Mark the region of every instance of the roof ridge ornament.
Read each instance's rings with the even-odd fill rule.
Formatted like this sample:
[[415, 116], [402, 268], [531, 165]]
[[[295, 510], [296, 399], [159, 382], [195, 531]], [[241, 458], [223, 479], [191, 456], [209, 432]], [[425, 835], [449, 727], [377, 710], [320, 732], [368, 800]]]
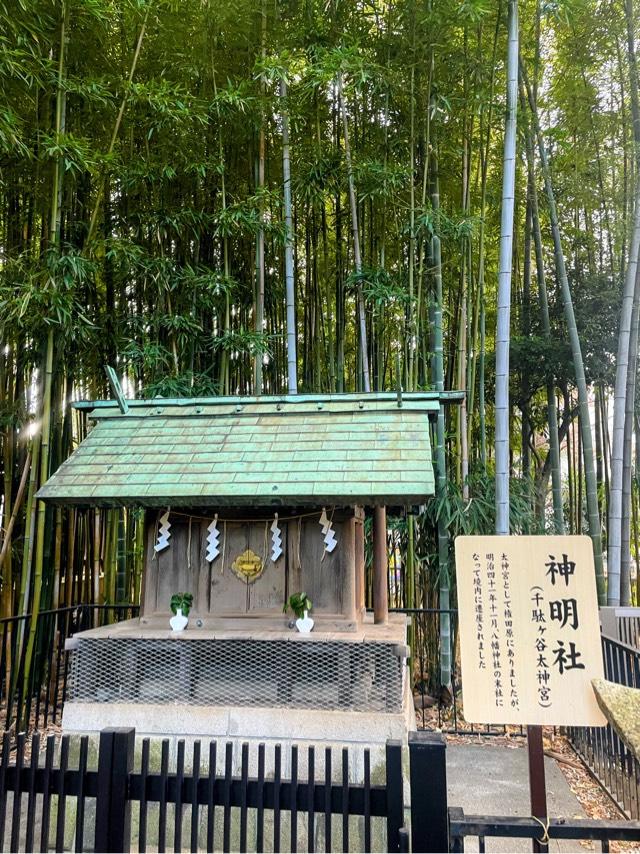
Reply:
[[116, 373], [113, 367], [105, 364], [104, 368], [113, 394], [118, 404], [120, 410], [122, 414], [126, 414], [129, 410], [128, 404], [125, 398], [123, 390]]

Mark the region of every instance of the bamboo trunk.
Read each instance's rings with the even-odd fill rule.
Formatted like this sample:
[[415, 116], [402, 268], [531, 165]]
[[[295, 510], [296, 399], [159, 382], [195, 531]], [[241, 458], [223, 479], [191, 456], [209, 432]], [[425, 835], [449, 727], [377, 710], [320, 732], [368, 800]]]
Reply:
[[[452, 669], [452, 649], [451, 624], [449, 611], [450, 603], [449, 544], [447, 506], [446, 500], [447, 484], [445, 444], [445, 420], [444, 407], [440, 405], [436, 425], [436, 452], [435, 456], [436, 496], [442, 507], [437, 520], [439, 598], [440, 615], [439, 620], [440, 642], [440, 684], [448, 689], [451, 685]], [[433, 378], [436, 391], [440, 392], [444, 391], [444, 366], [443, 319], [442, 305], [443, 299], [441, 249], [439, 235], [435, 231], [431, 240], [430, 267], [433, 271], [435, 289], [434, 300], [434, 341]], [[433, 210], [437, 213], [440, 207], [437, 157], [434, 151], [432, 158], [431, 178], [432, 182], [431, 198]]]
[[347, 114], [343, 93], [342, 76], [341, 72], [338, 76], [338, 93], [339, 107], [342, 115], [345, 159], [347, 164], [348, 186], [351, 213], [354, 259], [354, 264], [357, 277], [356, 291], [357, 297], [357, 308], [360, 344], [359, 351], [361, 366], [363, 389], [367, 394], [371, 391], [366, 323], [361, 276], [362, 268], [356, 195], [349, 140], [349, 131]]
[[[538, 291], [542, 329], [545, 339], [551, 343], [551, 331], [548, 300], [539, 216], [537, 190], [535, 182], [534, 161], [534, 149], [528, 122], [525, 127], [525, 134], [529, 190], [531, 205], [531, 223], [534, 245]], [[555, 388], [553, 380], [548, 379], [546, 383], [547, 413], [549, 436], [549, 453], [551, 457], [551, 472], [554, 525], [554, 533], [564, 534], [564, 527], [562, 493], [562, 483]]]
[[283, 102], [283, 107], [281, 111], [282, 124], [284, 208], [286, 233], [285, 240], [286, 317], [287, 345], [288, 390], [289, 394], [297, 394], [297, 351], [295, 313], [295, 287], [294, 278], [292, 213], [288, 110], [286, 105], [287, 91], [287, 82], [283, 79], [281, 83], [281, 95]]
[[595, 570], [599, 603], [604, 605], [606, 598], [599, 510], [598, 503], [588, 394], [581, 345], [578, 333], [566, 268], [547, 153], [540, 127], [533, 95], [523, 66], [521, 64], [521, 72], [528, 99], [537, 140], [541, 165], [545, 183], [554, 247], [554, 256], [558, 282], [561, 289], [564, 313], [570, 342], [578, 392], [579, 417], [584, 461], [589, 532], [593, 542]]
[[507, 112], [504, 147], [502, 204], [498, 290], [496, 342], [496, 403], [495, 408], [496, 440], [496, 534], [509, 534], [509, 362], [511, 283], [515, 189], [518, 76], [518, 15], [517, 0], [509, 0], [507, 79]]
[[620, 598], [620, 605], [627, 606], [632, 604], [630, 579], [631, 557], [631, 543], [630, 520], [632, 496], [632, 470], [633, 436], [635, 408], [639, 324], [640, 318], [640, 268], [636, 275], [636, 282], [630, 334], [627, 379], [623, 449], [622, 517], [621, 524]]
[[[608, 551], [607, 558], [608, 582], [607, 601], [608, 605], [618, 605], [629, 596], [628, 580], [622, 577], [624, 560], [625, 571], [628, 575], [629, 561], [621, 553], [628, 543], [628, 502], [630, 498], [630, 454], [633, 412], [628, 416], [628, 395], [633, 399], [635, 394], [635, 368], [637, 356], [637, 334], [633, 321], [636, 315], [640, 288], [640, 107], [638, 103], [638, 79], [634, 41], [632, 0], [625, 0], [625, 15], [627, 28], [631, 105], [635, 151], [637, 168], [635, 197], [635, 213], [620, 315], [616, 364], [611, 460], [611, 481], [609, 497]], [[625, 478], [625, 450], [627, 457], [627, 473]], [[635, 347], [631, 347], [634, 337]]]

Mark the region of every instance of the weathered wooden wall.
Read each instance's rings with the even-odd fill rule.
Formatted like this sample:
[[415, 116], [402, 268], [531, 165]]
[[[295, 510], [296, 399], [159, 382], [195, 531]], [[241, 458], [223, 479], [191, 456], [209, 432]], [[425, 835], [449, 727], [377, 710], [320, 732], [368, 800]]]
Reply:
[[[205, 558], [208, 520], [172, 516], [170, 546], [156, 555], [154, 549], [157, 532], [157, 514], [150, 512], [147, 519], [146, 540], [146, 559], [143, 600], [143, 617], [168, 614], [171, 595], [176, 592], [191, 592], [194, 596], [193, 615], [281, 615], [284, 603], [292, 593], [305, 591], [312, 600], [314, 616], [323, 614], [341, 616], [351, 620], [355, 618], [355, 523], [352, 513], [334, 513], [333, 526], [339, 543], [333, 553], [325, 553], [322, 531], [316, 516], [281, 522], [283, 554], [275, 564], [271, 559], [271, 522], [219, 521], [221, 553], [211, 565]], [[233, 571], [231, 563], [248, 548], [265, 561], [261, 577], [248, 584]]]

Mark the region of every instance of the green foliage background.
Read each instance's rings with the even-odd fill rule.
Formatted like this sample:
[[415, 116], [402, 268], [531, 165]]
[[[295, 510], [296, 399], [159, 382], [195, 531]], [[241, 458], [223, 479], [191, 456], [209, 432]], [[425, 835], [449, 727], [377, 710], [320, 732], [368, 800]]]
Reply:
[[[438, 597], [433, 522], [445, 501], [449, 531], [492, 530], [493, 351], [502, 168], [506, 42], [506, 0], [29, 0], [0, 0], [0, 406], [5, 529], [12, 511], [31, 436], [37, 443], [45, 405], [51, 420], [48, 472], [54, 470], [83, 436], [87, 425], [68, 407], [72, 398], [107, 396], [104, 364], [114, 365], [129, 394], [157, 396], [286, 392], [282, 114], [290, 121], [299, 390], [337, 393], [362, 388], [355, 303], [359, 284], [364, 297], [373, 389], [432, 388], [434, 280], [428, 248], [435, 233], [442, 239], [445, 386], [468, 391], [468, 498], [461, 483], [462, 421], [453, 411], [446, 420], [449, 492], [419, 517], [415, 553], [426, 582], [417, 589], [425, 604]], [[606, 511], [606, 408], [613, 377], [621, 283], [626, 268], [635, 170], [629, 106], [627, 39], [623, 0], [520, 0], [522, 58], [534, 82], [551, 161], [572, 290], [588, 375], [601, 414], [598, 468], [602, 511]], [[551, 378], [557, 392], [565, 461], [565, 510], [570, 531], [584, 528], [582, 473], [576, 449], [574, 374], [556, 284], [543, 193], [540, 202], [553, 340], [544, 339], [527, 234], [527, 176], [521, 139], [517, 184], [512, 330], [513, 529], [542, 530], [549, 526], [545, 383]], [[136, 514], [113, 510], [98, 515], [47, 510], [42, 603], [136, 597], [139, 589], [140, 535]], [[28, 502], [18, 515], [3, 573], [3, 614], [29, 609], [33, 547]], [[343, 77], [357, 199], [363, 270], [354, 269], [343, 132], [335, 85]], [[257, 241], [264, 234], [264, 326], [257, 329]], [[43, 394], [47, 339], [52, 330], [54, 346], [50, 401]], [[441, 208], [432, 210], [431, 191], [437, 157]], [[56, 101], [63, 103], [62, 126], [56, 131]], [[262, 389], [256, 387], [256, 364], [262, 364]], [[258, 180], [262, 149], [265, 181]]]

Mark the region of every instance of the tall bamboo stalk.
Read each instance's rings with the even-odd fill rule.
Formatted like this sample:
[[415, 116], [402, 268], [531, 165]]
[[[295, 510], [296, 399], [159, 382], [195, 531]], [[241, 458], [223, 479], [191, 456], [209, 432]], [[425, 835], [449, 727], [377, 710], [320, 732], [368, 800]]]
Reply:
[[507, 111], [506, 115], [503, 166], [503, 178], [497, 313], [496, 346], [496, 403], [495, 407], [496, 451], [496, 534], [509, 534], [509, 363], [511, 284], [515, 190], [517, 110], [518, 90], [518, 13], [517, 0], [509, 0], [508, 25], [507, 86]]
[[631, 533], [630, 528], [632, 493], [632, 461], [638, 351], [638, 345], [640, 314], [640, 268], [636, 274], [636, 281], [629, 342], [629, 368], [627, 372], [627, 385], [626, 389], [623, 462], [621, 542], [620, 579], [620, 604], [624, 606], [632, 605], [630, 580], [631, 560]]
[[634, 11], [633, 0], [624, 0], [625, 21], [627, 34], [627, 56], [629, 79], [629, 87], [633, 134], [636, 169], [636, 181], [640, 180], [640, 107], [639, 80], [635, 42], [635, 29], [637, 25], [637, 15]]
[[638, 103], [638, 77], [634, 37], [632, 0], [625, 0], [631, 109], [635, 158], [637, 164], [634, 200], [635, 211], [620, 314], [616, 368], [611, 458], [611, 482], [609, 496], [608, 553], [607, 557], [608, 577], [608, 604], [616, 605], [629, 596], [629, 580], [623, 576], [629, 572], [628, 550], [629, 546], [629, 503], [631, 499], [630, 480], [632, 436], [633, 428], [637, 350], [638, 301], [640, 296], [640, 107]]
[[286, 105], [287, 93], [287, 81], [283, 79], [280, 85], [281, 97], [283, 104], [281, 111], [282, 128], [284, 209], [286, 234], [285, 235], [285, 266], [286, 300], [287, 358], [288, 390], [290, 394], [297, 394], [297, 351], [295, 313], [295, 292], [293, 250], [292, 204], [291, 195], [290, 152], [289, 135], [289, 124], [288, 109]]
[[[138, 37], [124, 93], [122, 97], [107, 152], [107, 157], [113, 153], [128, 100], [130, 87], [134, 77], [142, 46], [143, 41], [152, 4], [148, 3], [146, 9], [145, 16]], [[104, 175], [101, 175], [98, 182], [95, 200], [90, 220], [86, 242], [90, 244], [95, 234], [98, 216], [104, 192]]]
[[[476, 363], [478, 367], [478, 397], [480, 448], [480, 462], [482, 470], [486, 472], [486, 430], [484, 381], [485, 377], [485, 346], [486, 330], [485, 297], [485, 277], [487, 189], [488, 166], [490, 153], [497, 49], [502, 13], [502, 0], [498, 0], [492, 50], [489, 96], [486, 121], [486, 140], [481, 139], [480, 152], [480, 218], [479, 227], [476, 295], [473, 342], [479, 341], [479, 351], [477, 355], [475, 349], [471, 356], [469, 391], [469, 431], [468, 444], [471, 445], [471, 435], [475, 405]], [[482, 138], [482, 117], [484, 117], [484, 104], [481, 115], [480, 129]]]
[[634, 224], [620, 312], [614, 393], [614, 403], [611, 458], [611, 482], [609, 496], [609, 514], [607, 572], [607, 600], [609, 605], [619, 605], [621, 589], [621, 558], [622, 536], [624, 453], [625, 443], [625, 426], [627, 407], [627, 384], [629, 372], [635, 368], [635, 357], [630, 348], [632, 337], [632, 324], [640, 258], [640, 177], [637, 183]]
[[[14, 456], [16, 432], [13, 424], [9, 423], [5, 426], [3, 445], [4, 491], [4, 536], [0, 558], [0, 572], [2, 576], [2, 605], [0, 613], [2, 617], [8, 617], [13, 615], [14, 600], [14, 578], [11, 546], [13, 529], [19, 508], [20, 492], [12, 506]], [[6, 352], [0, 354], [0, 405], [4, 407], [13, 405], [14, 385], [13, 352], [7, 345]]]
[[[257, 236], [256, 257], [256, 268], [255, 331], [261, 335], [264, 331], [265, 279], [265, 239], [264, 220], [265, 216], [264, 203], [261, 195], [259, 203], [259, 218], [260, 222]], [[266, 83], [262, 74], [260, 87], [262, 102], [261, 118], [259, 135], [258, 178], [257, 182], [259, 191], [263, 190], [265, 185], [265, 172], [266, 138], [265, 133], [266, 111], [264, 105], [264, 101], [266, 94]], [[258, 395], [262, 394], [263, 388], [263, 356], [262, 347], [258, 346], [254, 358], [254, 393]], [[261, 9], [261, 57], [263, 64], [266, 57], [266, 43], [267, 23], [266, 0], [262, 0]]]
[[[414, 304], [415, 250], [415, 180], [414, 176], [415, 168], [415, 44], [410, 75], [410, 133], [409, 148], [410, 212], [408, 258], [408, 288], [409, 292], [407, 332], [407, 342], [408, 352], [406, 376], [406, 389], [413, 390], [414, 358], [416, 341], [417, 317]], [[413, 27], [413, 33], [415, 38], [415, 16], [414, 14]]]
[[359, 350], [361, 361], [363, 390], [367, 393], [371, 392], [366, 324], [363, 293], [361, 277], [362, 267], [358, 221], [358, 212], [350, 145], [348, 120], [343, 92], [342, 74], [338, 73], [337, 86], [339, 105], [342, 117], [344, 142], [344, 150], [347, 169], [348, 185], [352, 227], [354, 259], [354, 264], [357, 277], [356, 291], [360, 346]]
[[[3, 566], [11, 545], [12, 532], [16, 522], [17, 517], [21, 507], [25, 492], [31, 465], [31, 449], [28, 449], [17, 494], [11, 510], [9, 520], [3, 532], [2, 546], [0, 549], [0, 566]], [[7, 585], [7, 579], [3, 579], [3, 583]], [[9, 613], [3, 616], [11, 616]]]
[[[35, 553], [33, 577], [33, 589], [30, 627], [24, 662], [24, 685], [26, 689], [29, 684], [41, 600], [47, 515], [45, 503], [41, 500], [37, 502]], [[42, 386], [40, 440], [40, 464], [39, 480], [42, 485], [49, 475], [52, 409], [52, 393], [54, 350], [55, 343], [54, 328], [50, 325], [47, 337]], [[65, 61], [68, 23], [69, 19], [69, 3], [64, 1], [61, 9], [60, 40], [57, 79], [55, 121], [54, 130], [57, 137], [65, 130], [66, 92], [64, 85]], [[60, 244], [60, 222], [62, 190], [61, 155], [54, 158], [54, 163], [49, 230], [49, 242], [52, 247], [59, 250]]]
[[[215, 66], [212, 51], [211, 60], [211, 71], [218, 126], [218, 147], [220, 179], [221, 208], [224, 215], [227, 209], [226, 176], [221, 114], [217, 87]], [[229, 236], [225, 227], [221, 237], [222, 247], [223, 268], [225, 281], [223, 331], [225, 336], [229, 333], [231, 322], [231, 307], [229, 289], [231, 271], [229, 245]], [[222, 350], [220, 361], [219, 386], [223, 395], [228, 395], [230, 391], [229, 360], [229, 352], [226, 348]]]
[[[530, 125], [525, 122], [525, 139], [528, 175], [529, 193], [531, 208], [531, 225], [534, 242], [535, 259], [541, 322], [543, 334], [546, 340], [551, 344], [551, 330], [539, 215], [537, 189], [535, 180], [534, 161], [534, 149]], [[562, 479], [555, 388], [553, 380], [549, 378], [546, 383], [547, 415], [549, 438], [549, 452], [551, 460], [551, 471], [554, 524], [554, 533], [564, 534], [564, 527], [562, 493]]]
[[[469, 485], [468, 481], [469, 467], [467, 411], [467, 396], [468, 392], [467, 369], [468, 286], [469, 267], [468, 260], [468, 240], [465, 236], [461, 241], [460, 247], [461, 257], [460, 292], [460, 308], [459, 313], [457, 383], [458, 388], [465, 391], [465, 396], [457, 410], [460, 471], [460, 480], [463, 499], [466, 503], [469, 499]], [[462, 184], [461, 188], [463, 217], [467, 215], [469, 210], [470, 176], [470, 138], [472, 131], [467, 127], [470, 123], [465, 110], [462, 155]], [[466, 56], [467, 30], [465, 26], [465, 68], [464, 83], [465, 97], [468, 89], [468, 80]]]
[[[446, 453], [445, 452], [445, 418], [444, 407], [440, 405], [436, 425], [436, 450], [435, 459], [436, 487], [436, 497], [441, 507], [437, 522], [439, 597], [440, 616], [439, 620], [440, 642], [440, 684], [449, 688], [451, 682], [452, 660], [452, 644], [450, 615], [447, 611], [450, 607], [449, 538], [448, 530]], [[434, 284], [433, 329], [434, 339], [433, 379], [436, 391], [444, 392], [444, 382], [443, 303], [441, 243], [437, 230], [438, 214], [440, 207], [438, 165], [437, 156], [434, 149], [431, 159], [431, 201], [436, 225], [430, 243], [430, 267], [432, 271]]]
[[602, 543], [595, 471], [589, 402], [581, 345], [578, 333], [566, 268], [547, 153], [540, 127], [537, 111], [531, 88], [523, 64], [520, 68], [526, 91], [539, 151], [539, 155], [545, 184], [554, 248], [554, 255], [557, 279], [561, 290], [565, 320], [569, 337], [578, 393], [578, 403], [584, 465], [589, 531], [593, 544], [596, 580], [599, 603], [604, 604], [606, 600], [602, 548]]
[[[29, 676], [38, 619], [42, 589], [46, 524], [46, 506], [44, 501], [37, 500], [36, 535], [33, 581], [33, 592], [31, 610], [32, 616], [27, 651], [25, 657], [25, 685]], [[51, 415], [54, 347], [54, 333], [52, 328], [48, 332], [44, 370], [43, 395], [41, 409], [40, 473], [39, 478], [41, 484], [45, 482], [49, 475], [49, 466], [51, 431]]]

